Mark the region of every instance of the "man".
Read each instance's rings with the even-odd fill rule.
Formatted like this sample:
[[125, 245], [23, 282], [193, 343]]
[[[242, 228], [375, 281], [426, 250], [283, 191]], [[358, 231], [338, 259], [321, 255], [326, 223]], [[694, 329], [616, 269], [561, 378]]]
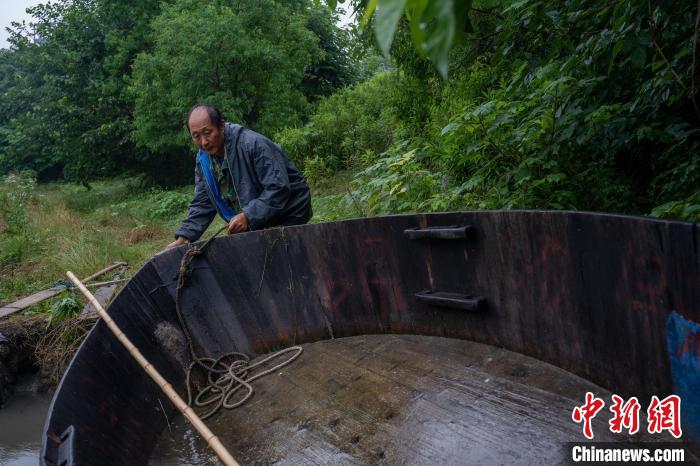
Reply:
[[293, 225], [306, 223], [312, 216], [310, 193], [306, 181], [280, 148], [266, 137], [235, 124], [225, 123], [220, 111], [214, 106], [207, 104], [197, 104], [190, 111], [187, 122], [189, 132], [199, 151], [196, 156], [194, 197], [190, 203], [187, 217], [175, 234], [175, 239], [167, 248], [178, 246], [198, 239], [208, 227], [218, 212], [228, 223], [228, 233], [232, 234], [282, 225]]

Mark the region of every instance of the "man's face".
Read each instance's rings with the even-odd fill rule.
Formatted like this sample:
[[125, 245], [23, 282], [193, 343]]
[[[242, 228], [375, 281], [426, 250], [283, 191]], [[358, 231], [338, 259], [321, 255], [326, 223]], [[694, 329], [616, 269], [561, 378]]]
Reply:
[[213, 156], [223, 156], [224, 148], [224, 123], [217, 127], [213, 124], [205, 108], [197, 108], [191, 115], [189, 119], [188, 124], [192, 140], [199, 149], [204, 151]]

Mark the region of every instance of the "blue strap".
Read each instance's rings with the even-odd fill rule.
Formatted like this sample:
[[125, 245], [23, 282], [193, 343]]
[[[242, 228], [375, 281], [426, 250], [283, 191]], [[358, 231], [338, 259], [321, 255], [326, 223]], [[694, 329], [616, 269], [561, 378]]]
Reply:
[[218, 184], [215, 181], [211, 166], [211, 162], [209, 154], [200, 150], [198, 153], [198, 160], [202, 169], [205, 180], [210, 189], [210, 191], [213, 195], [217, 208], [217, 209], [224, 219], [228, 222], [238, 213], [233, 209], [224, 201], [219, 192]]

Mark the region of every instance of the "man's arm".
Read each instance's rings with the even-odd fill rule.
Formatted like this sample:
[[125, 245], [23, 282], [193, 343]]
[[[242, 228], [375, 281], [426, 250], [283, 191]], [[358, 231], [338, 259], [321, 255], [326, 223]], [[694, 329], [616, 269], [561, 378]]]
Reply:
[[195, 189], [193, 198], [189, 205], [188, 214], [181, 226], [175, 233], [176, 241], [167, 246], [171, 247], [174, 246], [199, 239], [206, 230], [213, 220], [217, 212], [209, 197], [201, 171], [196, 164], [195, 171]]
[[276, 220], [284, 217], [284, 210], [288, 202], [290, 191], [290, 184], [283, 155], [278, 147], [267, 138], [261, 138], [254, 144], [254, 163], [256, 172], [263, 189], [259, 197], [249, 202], [242, 210], [253, 229], [260, 229], [270, 226], [274, 226]]

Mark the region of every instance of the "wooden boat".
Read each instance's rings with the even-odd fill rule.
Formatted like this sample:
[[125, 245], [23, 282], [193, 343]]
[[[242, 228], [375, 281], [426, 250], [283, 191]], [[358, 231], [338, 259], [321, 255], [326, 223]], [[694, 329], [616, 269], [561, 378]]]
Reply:
[[[574, 407], [583, 404], [585, 393], [600, 387], [624, 398], [636, 396], [642, 405], [641, 430], [646, 430], [645, 411], [652, 396], [680, 395], [683, 445], [697, 446], [700, 436], [700, 234], [697, 224], [593, 213], [534, 211], [497, 211], [406, 215], [360, 219], [267, 230], [215, 239], [192, 265], [193, 271], [181, 300], [185, 319], [201, 352], [212, 355], [235, 350], [255, 356], [296, 344], [308, 344], [308, 351], [278, 374], [263, 380], [252, 400], [227, 418], [228, 436], [219, 436], [241, 462], [339, 463], [543, 463], [567, 461], [567, 452], [553, 446], [586, 440], [571, 416]], [[42, 456], [45, 465], [145, 465], [175, 410], [100, 321], [75, 356], [55, 394], [45, 426]], [[174, 310], [175, 282], [184, 247], [154, 256], [131, 280], [107, 309], [114, 320], [174, 387], [184, 394], [183, 360], [171, 350], [158, 332], [178, 325]], [[628, 437], [608, 432], [610, 397], [596, 420], [596, 440], [628, 441]], [[327, 339], [329, 347], [314, 347]]]

